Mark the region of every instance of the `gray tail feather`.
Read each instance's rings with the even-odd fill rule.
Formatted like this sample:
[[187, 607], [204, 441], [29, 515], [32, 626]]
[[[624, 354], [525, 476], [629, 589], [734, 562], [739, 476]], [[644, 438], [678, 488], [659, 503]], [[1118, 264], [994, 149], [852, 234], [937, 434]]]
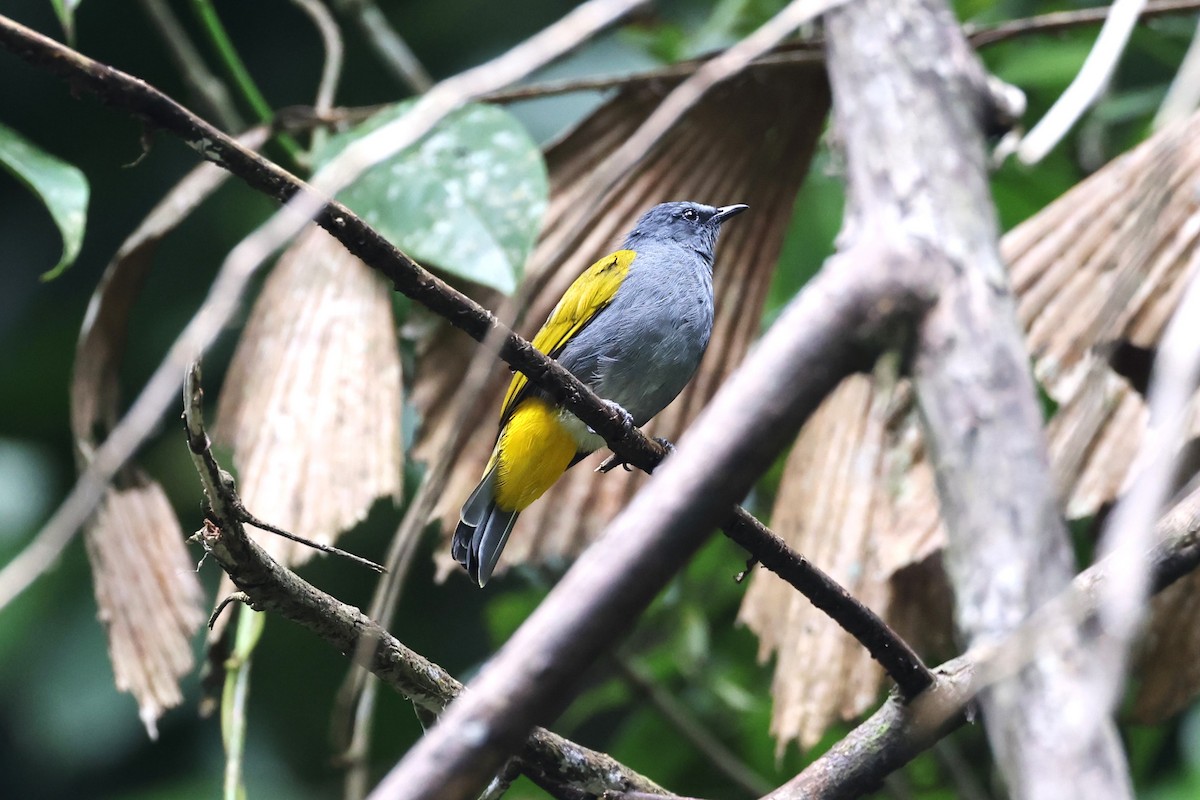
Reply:
[[455, 531], [452, 544], [452, 556], [466, 568], [471, 579], [483, 588], [492, 574], [519, 513], [515, 511], [508, 512], [497, 508], [494, 502], [495, 467], [484, 476], [465, 503], [460, 514], [460, 521]]

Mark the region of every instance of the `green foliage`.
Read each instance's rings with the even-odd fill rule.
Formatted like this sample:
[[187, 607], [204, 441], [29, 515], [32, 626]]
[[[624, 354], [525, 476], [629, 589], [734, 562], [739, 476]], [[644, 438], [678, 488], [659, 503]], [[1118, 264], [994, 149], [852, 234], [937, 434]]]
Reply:
[[[224, 761], [217, 721], [196, 719], [197, 678], [187, 681], [185, 706], [164, 717], [160, 742], [147, 742], [130, 699], [113, 688], [81, 546], [0, 619], [0, 766], [7, 789], [38, 797], [188, 798], [216, 796]], [[96, 277], [122, 237], [195, 159], [163, 143], [135, 170], [113, 168], [137, 151], [137, 126], [72, 98], [50, 81], [21, 94], [36, 71], [0, 65], [5, 121], [84, 167], [96, 187], [87, 254], [53, 286], [23, 286], [19, 270], [0, 270], [11, 305], [0, 308], [0, 409], [0, 555], [10, 560], [73, 477], [71, 444], [65, 432], [64, 393], [74, 340]], [[457, 276], [509, 292], [517, 285], [547, 199], [545, 167], [529, 138], [505, 111], [474, 105], [347, 191], [345, 200], [412, 256]], [[773, 784], [787, 779], [848, 732], [837, 727], [809, 754], [789, 745], [779, 759], [770, 733], [772, 662], [759, 663], [756, 639], [735, 620], [746, 587], [733, 581], [745, 554], [715, 535], [653, 605], [618, 650], [750, 770]], [[266, 629], [256, 651], [245, 756], [248, 797], [340, 797], [341, 772], [330, 761], [327, 721], [346, 662], [299, 627], [278, 620]], [[1077, 183], [1091, 169], [1144, 138], [1152, 114], [1195, 28], [1195, 19], [1180, 16], [1140, 27], [1108, 93], [1065, 143], [1036, 168], [1006, 163], [991, 182], [1001, 228], [1008, 231]], [[588, 676], [589, 687], [552, 726], [561, 733], [625, 761], [675, 791], [713, 799], [749, 797], [610, 661], [602, 659]], [[513, 571], [481, 593], [456, 574], [442, 585], [433, 581], [432, 541], [424, 542], [408, 578], [394, 629], [401, 641], [467, 679], [546, 596], [546, 581], [531, 571]], [[161, 288], [136, 310], [145, 335], [132, 341], [145, 360], [194, 308], [216, 261], [270, 209], [258, 196], [233, 185], [162, 249]], [[413, 3], [405, 35], [440, 75], [492, 56], [562, 13], [550, 0], [500, 14], [460, 0]], [[262, 4], [243, 4], [226, 15], [231, 41], [257, 44], [241, 54], [268, 98], [307, 103], [321, 54], [302, 18]], [[825, 147], [798, 197], [762, 325], [770, 323], [832, 251], [844, 200], [838, 154]], [[659, 59], [672, 62], [727, 43], [759, 25], [782, 5], [782, 0], [677, 1], [656, 5], [662, 16], [624, 39], [641, 42]], [[1139, 797], [1166, 800], [1200, 797], [1200, 713], [1193, 709], [1159, 726], [1122, 725]], [[1040, 117], [1072, 78], [1095, 39], [1095, 27], [1005, 42], [982, 52], [988, 67], [1029, 95], [1028, 125]], [[150, 446], [144, 464], [163, 476], [186, 529], [201, 521], [194, 481], [172, 426]], [[409, 703], [386, 690], [380, 694], [371, 771], [376, 778], [421, 734]], [[967, 796], [942, 753], [925, 753], [894, 779], [896, 794], [922, 800]], [[347, 104], [377, 103], [398, 95], [373, 59], [357, 50], [348, 25]], [[374, 584], [355, 569], [330, 559], [305, 565], [304, 576], [346, 602], [366, 607]], [[342, 544], [366, 557], [381, 558], [401, 512], [383, 503]], [[950, 738], [973, 781], [991, 789], [994, 779], [981, 724], [966, 725]], [[73, 212], [51, 210], [64, 238], [63, 267], [79, 253], [88, 186], [79, 175]], [[960, 18], [994, 22], [1044, 10], [1042, 3], [958, 0]], [[86, 19], [85, 30], [96, 53], [124, 52], [127, 19]], [[627, 50], [595, 48], [580, 61], [597, 75], [628, 69]], [[329, 142], [322, 161], [410, 106], [402, 105]], [[108, 124], [119, 130], [104, 145], [71, 150], [75, 129]], [[134, 72], [149, 77], [176, 76], [158, 48], [147, 48]], [[506, 797], [542, 800], [546, 794], [522, 779]], [[562, 130], [572, 118], [539, 110], [541, 130]], [[9, 232], [5, 248], [41, 250]], [[200, 573], [215, 594], [215, 570], [206, 563]], [[405, 410], [406, 437], [416, 425], [411, 404]], [[35, 163], [62, 164], [33, 147]], [[10, 462], [16, 457], [38, 473], [34, 479]], [[53, 0], [72, 15], [78, 0]], [[477, 22], [482, 13], [495, 13], [496, 26]], [[14, 139], [0, 127], [0, 151]], [[769, 497], [775, 472], [757, 491]]]
[[[371, 169], [338, 197], [396, 245], [417, 259], [457, 276], [510, 294], [516, 288], [535, 240], [548, 198], [548, 178], [540, 151], [521, 125], [507, 112], [495, 106], [475, 104], [454, 113], [418, 143]], [[411, 100], [382, 111], [349, 132], [333, 137], [315, 157], [318, 168], [366, 134], [403, 115], [413, 106]]]
[[81, 248], [86, 225], [89, 187], [86, 177], [79, 169], [45, 152], [10, 128], [0, 123], [0, 163], [40, 198], [57, 225], [63, 240], [62, 255], [57, 265], [42, 275], [42, 280], [50, 280], [57, 277], [74, 262]]

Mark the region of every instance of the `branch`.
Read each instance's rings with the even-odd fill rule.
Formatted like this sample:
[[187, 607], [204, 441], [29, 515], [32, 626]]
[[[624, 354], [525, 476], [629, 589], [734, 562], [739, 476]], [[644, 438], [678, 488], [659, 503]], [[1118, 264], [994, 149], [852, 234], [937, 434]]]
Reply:
[[143, 10], [166, 44], [165, 51], [181, 74], [185, 84], [191, 88], [197, 101], [207, 108], [224, 130], [238, 132], [246, 126], [225, 84], [211, 72], [189, 35], [165, 0], [140, 0]]
[[[539, 82], [492, 92], [482, 98], [489, 102], [504, 103], [571, 93], [619, 89], [647, 84], [681, 80], [694, 73], [713, 56], [709, 55], [677, 64], [618, 75], [571, 78]], [[972, 46], [979, 49], [1032, 34], [1050, 34], [1103, 23], [1111, 8], [1107, 6], [1054, 12], [992, 24], [964, 24], [962, 31]], [[791, 63], [823, 63], [824, 38], [818, 36], [783, 43], [753, 61], [753, 65]], [[1141, 10], [1137, 18], [1142, 21], [1163, 16], [1185, 14], [1200, 9], [1200, 0], [1150, 0]]]
[[1095, 101], [1106, 86], [1138, 21], [1146, 0], [1115, 0], [1095, 42], [1078, 74], [1037, 124], [1024, 136], [1017, 149], [1017, 155], [1026, 164], [1034, 164], [1042, 160], [1062, 139], [1074, 124]]
[[719, 521], [790, 442], [802, 424], [843, 377], [894, 341], [895, 325], [910, 324], [929, 302], [922, 281], [928, 271], [923, 258], [879, 260], [866, 248], [827, 266], [794, 300], [742, 366], [731, 376], [679, 443], [675, 455], [667, 459], [472, 683], [472, 690], [462, 696], [377, 788], [374, 797], [459, 799], [476, 794], [536, 722], [552, 719], [569, 699], [589, 665], [625, 633], [631, 623], [707, 536], [715, 519]]
[[[395, 288], [481, 342], [494, 330], [502, 341], [498, 354], [600, 434], [620, 457], [643, 470], [652, 471], [663, 457], [663, 449], [637, 430], [629, 431], [589, 388], [522, 338], [497, 323], [491, 313], [417, 265], [340, 203], [327, 201], [314, 219], [363, 262], [391, 280]], [[284, 202], [301, 193], [316, 198], [309, 186], [276, 165], [241, 146], [146, 83], [97, 62], [0, 16], [0, 44], [31, 62], [97, 94], [104, 101], [182, 139], [209, 160], [231, 171], [253, 188]], [[204, 351], [232, 313], [251, 274], [223, 269], [205, 305], [182, 335], [123, 420], [108, 437], [70, 495], [37, 537], [47, 545], [29, 554], [38, 564], [50, 565], [94, 506], [111, 476], [128, 460], [159, 420], [178, 383], [177, 376], [197, 350]], [[768, 568], [781, 576], [863, 643], [899, 685], [905, 697], [913, 697], [932, 681], [931, 674], [912, 650], [884, 622], [740, 507], [723, 513], [725, 533]], [[0, 573], [0, 609], [42, 571], [23, 569], [19, 576], [7, 569]]]
[[[968, 720], [969, 708], [979, 692], [995, 681], [1011, 675], [1040, 654], [1040, 648], [1064, 626], [1092, 625], [1096, 620], [1101, 596], [1106, 592], [1111, 573], [1127, 556], [1122, 553], [1110, 556], [1075, 577], [1069, 588], [1008, 636], [991, 646], [976, 648], [936, 668], [937, 680], [932, 688], [907, 705], [893, 696], [874, 714], [792, 780], [769, 795], [764, 800], [829, 800], [858, 797], [878, 787], [884, 778]], [[1161, 518], [1156, 530], [1158, 541], [1148, 554], [1155, 594], [1200, 567], [1200, 490], [1196, 490]]]
[[[240, 176], [249, 186], [281, 201], [292, 202], [291, 215], [279, 214], [240, 244], [225, 261], [204, 303], [182, 332], [119, 424], [114, 428], [66, 498], [19, 559], [40, 568], [0, 572], [0, 609], [28, 586], [27, 576], [39, 574], [51, 565], [98, 504], [106, 486], [151, 434], [172, 402], [187, 364], [208, 349], [239, 307], [242, 294], [261, 263], [311, 218], [336, 236], [352, 253], [393, 280], [395, 287], [479, 339], [496, 323], [489, 313], [426, 272], [338, 203], [331, 201], [273, 163], [260, 158], [143, 81], [95, 61], [0, 14], [0, 45], [37, 67], [68, 80], [74, 89], [93, 92], [104, 102], [145, 122], [148, 126], [177, 136], [207, 159]], [[354, 144], [326, 168], [341, 165], [323, 185], [328, 192], [336, 191], [371, 164], [370, 157], [384, 158], [423, 136], [446, 115], [472, 98], [510, 82], [554, 58], [636, 6], [641, 0], [589, 0], [556, 23], [502, 56], [444, 82], [420, 100], [401, 122], [384, 126]], [[532, 347], [507, 331], [509, 352], [533, 352]], [[617, 431], [618, 422], [608, 411], [606, 431]]]
[[[842, 238], [864, 238], [885, 247], [926, 247], [939, 272], [939, 301], [918, 330], [913, 366], [914, 384], [926, 442], [936, 471], [939, 504], [949, 539], [945, 562], [955, 593], [957, 624], [972, 646], [1001, 638], [1067, 584], [1072, 574], [1072, 553], [1057, 503], [1033, 376], [1004, 265], [1000, 259], [981, 130], [987, 107], [987, 76], [942, 0], [860, 0], [827, 15], [828, 59], [837, 126], [845, 141], [849, 200]], [[1016, 677], [993, 687], [981, 698], [990, 741], [1013, 793], [1020, 797], [1119, 797], [1129, 781], [1111, 719], [1082, 729], [1060, 708], [1084, 694], [1077, 679], [1078, 639], [1073, 633]]]
[[[1149, 424], [1130, 472], [1138, 477], [1106, 521], [1101, 539], [1102, 554], [1121, 552], [1129, 555], [1113, 562], [1108, 590], [1103, 596], [1100, 609], [1100, 636], [1090, 643], [1089, 656], [1097, 666], [1087, 674], [1094, 680], [1090, 697], [1075, 711], [1080, 715], [1108, 716], [1120, 700], [1132, 649], [1149, 613], [1150, 565], [1143, 554], [1154, 540], [1154, 524], [1173, 492], [1172, 485], [1181, 465], [1182, 451], [1189, 439], [1189, 411], [1200, 374], [1200, 282], [1195, 279], [1200, 256], [1197, 252], [1188, 266], [1189, 277], [1183, 296], [1163, 331], [1154, 360], [1147, 398]], [[1185, 134], [1181, 125], [1174, 128], [1176, 138], [1181, 139]], [[1140, 266], [1148, 271], [1151, 263], [1147, 257]]]
[[[202, 415], [202, 396], [198, 365], [193, 365], [187, 373], [184, 389], [184, 419], [188, 446], [204, 487], [210, 513], [197, 537], [242, 593], [240, 599], [257, 611], [270, 611], [303, 626], [413, 702], [419, 708], [436, 714], [463, 691], [463, 685], [439, 666], [407, 648], [358, 609], [322, 592], [273, 560], [247, 536], [238, 511], [240, 504], [231, 476], [220, 467], [212, 454]], [[533, 731], [521, 750], [522, 767], [534, 778], [549, 785], [595, 793], [613, 790], [634, 790], [663, 794], [663, 789], [604, 754], [592, 751], [543, 729]], [[365, 639], [375, 646], [361, 646]]]
[[422, 93], [430, 89], [434, 84], [433, 80], [404, 40], [394, 28], [373, 0], [335, 0], [335, 6], [339, 12], [349, 14], [361, 33], [371, 45], [380, 61], [404, 84], [415, 93]]

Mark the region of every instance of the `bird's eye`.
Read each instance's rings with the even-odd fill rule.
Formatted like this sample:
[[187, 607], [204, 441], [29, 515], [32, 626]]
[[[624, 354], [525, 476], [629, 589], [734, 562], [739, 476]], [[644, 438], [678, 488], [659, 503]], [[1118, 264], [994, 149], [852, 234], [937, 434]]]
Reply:
[[683, 210], [682, 214], [683, 218], [690, 221], [696, 221], [698, 218], [698, 214], [696, 210], [691, 208]]

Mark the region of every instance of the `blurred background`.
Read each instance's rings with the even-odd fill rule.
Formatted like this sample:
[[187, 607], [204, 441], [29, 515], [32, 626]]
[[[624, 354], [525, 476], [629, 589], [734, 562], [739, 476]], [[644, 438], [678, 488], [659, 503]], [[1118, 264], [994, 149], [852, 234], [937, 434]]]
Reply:
[[[38, 280], [60, 257], [60, 236], [43, 206], [14, 177], [0, 171], [0, 564], [19, 553], [69, 489], [75, 474], [68, 421], [68, 388], [74, 347], [89, 296], [117, 246], [197, 158], [170, 136], [151, 134], [144, 153], [141, 125], [0, 51], [0, 121], [84, 172], [92, 188], [87, 231], [79, 261], [53, 282]], [[596, 666], [591, 687], [554, 726], [555, 731], [617, 758], [676, 792], [714, 798], [748, 797], [791, 776], [848, 730], [835, 729], [810, 753], [790, 745], [779, 759], [769, 731], [771, 669], [756, 660], [757, 641], [734, 621], [745, 588], [731, 581], [745, 554], [716, 536], [655, 604], [613, 662]], [[57, 566], [0, 615], [0, 794], [13, 797], [194, 798], [218, 795], [224, 759], [218, 722], [198, 716], [199, 678], [185, 681], [186, 702], [160, 720], [158, 742], [149, 741], [132, 698], [115, 691], [83, 546], [76, 541]], [[250, 797], [340, 797], [342, 779], [329, 747], [329, 717], [346, 662], [310, 634], [281, 620], [269, 620], [255, 659], [250, 700], [245, 782]], [[994, 175], [993, 192], [1004, 230], [1019, 223], [1116, 155], [1141, 141], [1195, 30], [1195, 16], [1157, 18], [1140, 26], [1108, 92], [1066, 142], [1034, 169], [1008, 163]], [[227, 251], [274, 210], [270, 201], [232, 180], [161, 245], [146, 287], [136, 304], [121, 378], [127, 397], [144, 381], [196, 307]], [[466, 680], [546, 593], [550, 577], [515, 569], [482, 594], [458, 579], [434, 582], [433, 537], [425, 537], [392, 629], [402, 642]], [[618, 73], [668, 63], [729, 43], [782, 5], [775, 0], [674, 0], [603, 36], [533, 79]], [[550, 0], [497, 3], [480, 0], [406, 0], [379, 4], [436, 79], [492, 58], [562, 16], [572, 3]], [[320, 42], [309, 21], [286, 0], [215, 4], [248, 68], [273, 107], [310, 104], [322, 61]], [[75, 20], [77, 50], [142, 78], [190, 106], [189, 91], [139, 4], [80, 3]], [[843, 200], [834, 159], [823, 145], [801, 192], [764, 316], [764, 326], [831, 251]], [[1030, 121], [1038, 118], [1077, 72], [1095, 39], [1096, 26], [1034, 35], [989, 47], [981, 54], [992, 72], [1027, 92]], [[1200, 712], [1194, 708], [1156, 727], [1123, 725], [1139, 795], [1159, 800], [1200, 797]], [[998, 797], [981, 728], [968, 725], [890, 780], [879, 796], [902, 798]], [[202, 523], [200, 488], [172, 414], [140, 460], [164, 487], [187, 533]], [[349, 45], [337, 105], [360, 106], [397, 101], [407, 94], [347, 28]], [[603, 100], [595, 91], [508, 105], [539, 143], [547, 142]], [[371, 772], [381, 775], [421, 732], [409, 703], [385, 690], [381, 694]], [[367, 606], [375, 576], [337, 559], [317, 559], [302, 568], [305, 578], [352, 605]], [[383, 501], [339, 545], [379, 561], [403, 511]], [[954, 5], [962, 21], [987, 23], [1090, 4], [961, 0]], [[4, 0], [0, 12], [60, 40], [63, 33], [49, 0]], [[707, 728], [736, 762], [732, 767], [681, 734], [680, 725]], [[232, 356], [233, 336], [227, 336], [205, 362], [206, 382], [217, 385]], [[778, 470], [751, 497], [751, 510], [767, 515]], [[201, 564], [199, 574], [211, 598], [219, 575], [215, 565]], [[540, 790], [520, 782], [509, 797], [541, 797]], [[180, 20], [196, 29], [186, 2], [175, 2]]]

